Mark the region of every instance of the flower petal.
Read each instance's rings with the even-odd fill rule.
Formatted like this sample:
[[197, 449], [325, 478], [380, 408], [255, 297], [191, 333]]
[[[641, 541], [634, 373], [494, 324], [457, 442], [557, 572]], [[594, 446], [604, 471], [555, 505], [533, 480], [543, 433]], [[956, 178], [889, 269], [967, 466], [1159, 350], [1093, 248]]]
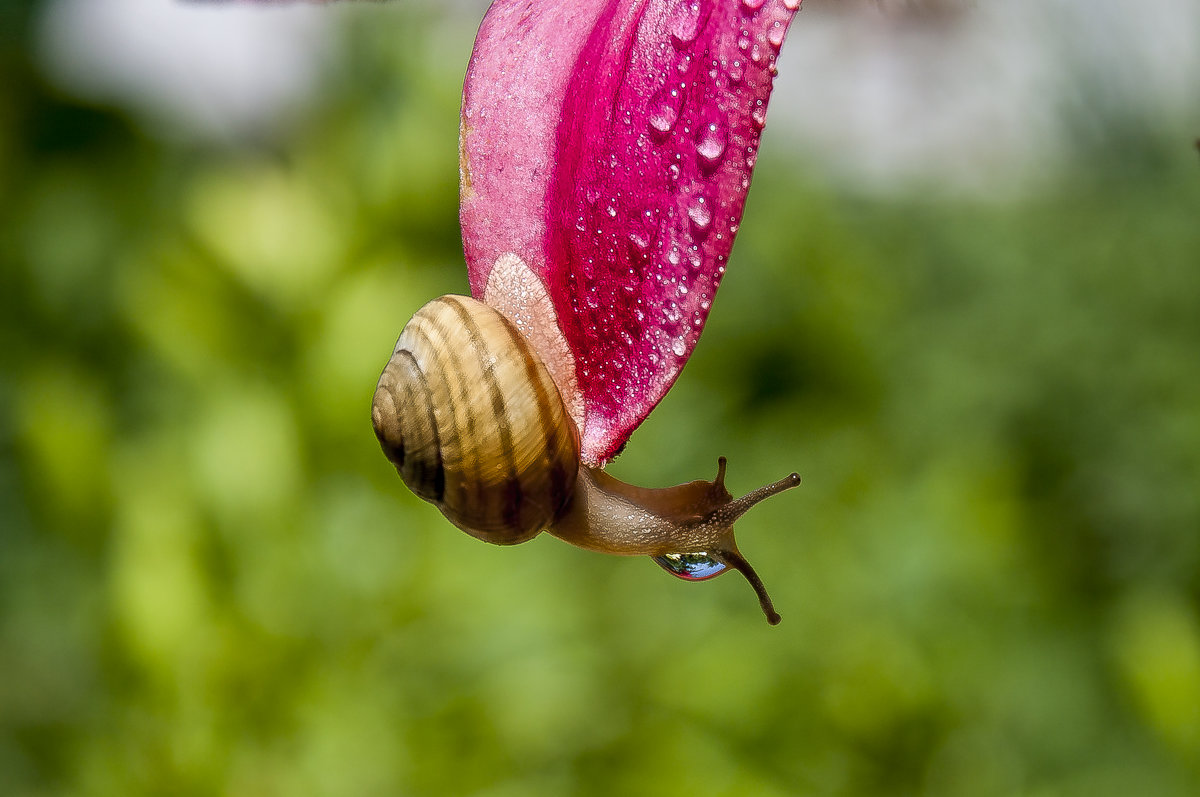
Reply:
[[798, 3], [794, 0], [610, 0], [606, 2], [539, 2], [500, 0], [487, 12], [464, 87], [462, 146], [462, 224], [472, 291], [483, 297], [492, 266], [506, 253], [516, 254], [544, 284], [571, 355], [583, 409], [579, 424], [585, 462], [602, 463], [613, 456], [674, 382], [701, 333], [739, 225], [775, 71], [774, 62]]

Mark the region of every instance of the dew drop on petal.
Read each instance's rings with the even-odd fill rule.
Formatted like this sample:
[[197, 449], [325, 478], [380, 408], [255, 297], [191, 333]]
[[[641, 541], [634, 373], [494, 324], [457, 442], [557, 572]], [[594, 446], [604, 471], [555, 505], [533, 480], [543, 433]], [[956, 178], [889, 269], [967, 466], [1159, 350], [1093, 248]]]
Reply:
[[696, 39], [698, 33], [700, 20], [700, 0], [691, 0], [680, 5], [678, 13], [670, 20], [671, 36], [676, 47], [682, 49]]
[[696, 232], [701, 233], [708, 230], [712, 221], [712, 213], [702, 197], [696, 203], [690, 206], [686, 212]]
[[674, 302], [669, 302], [664, 310], [664, 316], [668, 323], [675, 326], [682, 317], [682, 311], [678, 304]]
[[676, 357], [683, 357], [686, 352], [686, 344], [682, 338], [677, 338], [672, 342], [671, 349]]
[[651, 99], [649, 107], [649, 124], [651, 128], [661, 134], [669, 133], [678, 121], [682, 98], [681, 92], [677, 86], [669, 85], [664, 87]]
[[752, 109], [751, 116], [753, 122], [760, 130], [765, 126], [766, 118], [766, 106], [762, 100], [756, 100], [755, 107]]
[[774, 22], [767, 35], [768, 42], [777, 50], [781, 48], [785, 37], [785, 27], [780, 21]]
[[702, 127], [697, 144], [697, 152], [702, 166], [710, 170], [719, 164], [725, 152], [727, 144], [727, 138], [724, 131], [719, 123], [713, 122]]
[[762, 7], [764, 0], [742, 0], [742, 4], [745, 9], [752, 12], [756, 11]]

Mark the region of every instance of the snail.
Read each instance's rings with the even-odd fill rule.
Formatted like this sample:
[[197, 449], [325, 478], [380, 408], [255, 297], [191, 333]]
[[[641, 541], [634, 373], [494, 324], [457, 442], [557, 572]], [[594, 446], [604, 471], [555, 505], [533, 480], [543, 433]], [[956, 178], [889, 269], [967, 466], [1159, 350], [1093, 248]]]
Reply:
[[741, 572], [751, 584], [771, 625], [780, 620], [760, 578], [738, 550], [733, 535], [733, 522], [755, 504], [800, 482], [796, 473], [734, 501], [724, 485], [726, 459], [720, 457], [716, 479], [659, 489], [636, 488], [580, 461], [579, 436], [548, 370], [514, 324], [497, 310], [468, 297], [447, 295], [427, 303], [405, 326], [375, 391], [372, 412], [373, 427], [384, 451], [413, 493], [434, 504], [454, 525], [480, 540], [503, 545], [525, 542], [544, 530], [584, 549], [619, 555], [649, 555], [671, 573], [696, 580], [711, 577], [731, 567]]
[[583, 548], [617, 555], [647, 555], [680, 579], [701, 580], [735, 569], [749, 580], [771, 625], [780, 620], [761, 580], [733, 541], [733, 522], [755, 504], [800, 483], [796, 472], [734, 500], [724, 484], [726, 460], [721, 457], [715, 478], [655, 490], [625, 484], [602, 470], [674, 382], [700, 336], [738, 230], [776, 69], [775, 59], [800, 0], [495, 0], [479, 29], [463, 89], [460, 129], [460, 217], [472, 297], [447, 295], [427, 303], [405, 325], [375, 390], [371, 418], [380, 445], [412, 492], [435, 505], [453, 525], [482, 540], [503, 545], [521, 543], [544, 531]]

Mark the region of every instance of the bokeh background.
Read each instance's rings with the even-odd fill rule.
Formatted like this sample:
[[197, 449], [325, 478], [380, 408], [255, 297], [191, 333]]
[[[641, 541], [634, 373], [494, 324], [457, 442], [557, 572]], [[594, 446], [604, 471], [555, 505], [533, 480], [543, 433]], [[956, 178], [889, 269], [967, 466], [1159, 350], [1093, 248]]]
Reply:
[[0, 9], [0, 767], [3, 795], [1188, 795], [1200, 793], [1200, 115], [1200, 9], [1192, 1], [992, 3], [807, 1], [794, 25], [740, 238], [705, 336], [681, 379], [611, 469], [631, 482], [663, 485], [712, 475], [717, 455], [727, 454], [735, 493], [799, 469], [804, 486], [757, 509], [739, 524], [741, 544], [768, 584], [785, 621], [770, 629], [738, 576], [698, 585], [672, 580], [647, 560], [599, 557], [545, 537], [509, 550], [478, 544], [408, 493], [378, 450], [367, 416], [373, 385], [404, 320], [429, 297], [467, 290], [457, 227], [457, 97], [482, 2], [256, 7], [143, 0], [55, 0]]

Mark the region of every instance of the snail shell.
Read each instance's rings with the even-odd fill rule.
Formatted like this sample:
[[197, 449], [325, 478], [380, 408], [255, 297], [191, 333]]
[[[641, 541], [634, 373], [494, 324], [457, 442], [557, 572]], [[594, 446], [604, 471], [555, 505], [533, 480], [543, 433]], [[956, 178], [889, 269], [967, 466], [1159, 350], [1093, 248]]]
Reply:
[[385, 452], [413, 493], [436, 505], [455, 526], [480, 539], [497, 544], [516, 544], [527, 540], [554, 523], [570, 499], [579, 469], [578, 436], [548, 371], [513, 324], [499, 312], [470, 297], [447, 295], [428, 302], [405, 326], [375, 391], [372, 415], [375, 432]]

